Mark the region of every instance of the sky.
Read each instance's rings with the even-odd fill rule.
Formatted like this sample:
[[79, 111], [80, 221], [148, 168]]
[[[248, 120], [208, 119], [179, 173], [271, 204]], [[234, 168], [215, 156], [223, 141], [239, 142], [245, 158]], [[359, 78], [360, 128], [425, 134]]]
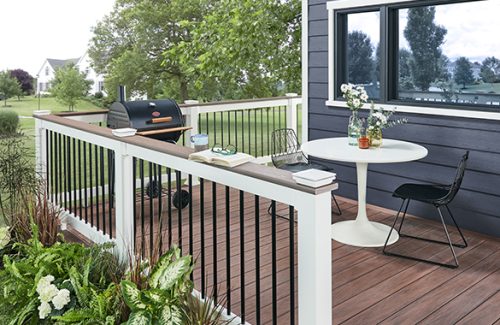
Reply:
[[35, 77], [46, 58], [63, 59], [76, 58], [82, 56], [85, 52], [92, 34], [90, 29], [112, 9], [115, 0], [0, 0], [0, 71], [19, 68], [27, 71]]
[[[463, 56], [467, 57], [473, 61], [482, 61], [485, 57], [492, 56], [500, 58], [500, 21], [499, 17], [500, 9], [500, 0], [487, 0], [474, 2], [436, 6], [436, 15], [435, 22], [445, 27], [448, 31], [442, 48], [444, 54], [453, 59]], [[356, 29], [361, 30], [369, 35], [374, 45], [378, 44], [380, 37], [379, 31], [380, 27], [379, 17], [378, 13], [364, 13], [349, 16], [349, 30]], [[409, 48], [403, 34], [404, 26], [406, 26], [406, 12], [400, 10], [400, 44], [404, 47]]]

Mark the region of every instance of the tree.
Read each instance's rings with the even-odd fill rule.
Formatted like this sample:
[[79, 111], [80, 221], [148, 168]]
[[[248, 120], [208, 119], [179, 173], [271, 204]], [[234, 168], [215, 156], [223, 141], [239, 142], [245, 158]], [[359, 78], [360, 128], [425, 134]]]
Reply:
[[374, 61], [372, 57], [373, 53], [373, 48], [369, 36], [361, 31], [354, 31], [349, 33], [348, 38], [348, 47], [347, 51], [348, 63], [348, 82], [356, 84], [369, 84], [372, 80], [372, 72], [374, 68]]
[[220, 0], [175, 0], [161, 1], [139, 0], [117, 0], [113, 11], [94, 27], [89, 53], [96, 71], [107, 74], [106, 87], [110, 95], [121, 82], [133, 88], [127, 92], [137, 91], [152, 98], [160, 94], [171, 94], [177, 99], [183, 100], [194, 98], [211, 100], [243, 96], [242, 87], [256, 96], [262, 96], [262, 92], [275, 94], [281, 80], [286, 86], [293, 85], [295, 90], [300, 89], [300, 0], [246, 0], [242, 1]]
[[489, 57], [483, 60], [480, 72], [480, 76], [485, 83], [493, 83], [500, 82], [500, 60], [495, 57]]
[[33, 84], [34, 78], [27, 72], [21, 69], [14, 69], [16, 70], [11, 70], [10, 73], [12, 77], [16, 78], [20, 85], [22, 90], [22, 94], [27, 95], [28, 95], [32, 94], [33, 90]]
[[401, 89], [406, 90], [413, 90], [415, 86], [414, 85], [411, 76], [411, 70], [410, 66], [412, 58], [411, 52], [404, 48], [399, 50], [399, 84]]
[[66, 105], [68, 105], [70, 111], [74, 111], [76, 103], [87, 95], [93, 82], [89, 80], [86, 80], [86, 74], [79, 71], [74, 65], [70, 64], [56, 70], [54, 78], [51, 82], [52, 85], [51, 92], [55, 96], [57, 100]]
[[[260, 97], [278, 95], [280, 84], [285, 85], [281, 92], [300, 90], [301, 77], [300, 53], [301, 33], [301, 22], [300, 18], [301, 4], [299, 0], [257, 0], [221, 0], [215, 1], [205, 0], [207, 4], [213, 2], [211, 9], [206, 13], [202, 22], [193, 27], [193, 37], [190, 43], [184, 42], [178, 47], [165, 53], [166, 60], [179, 56], [181, 63], [190, 74], [196, 89], [201, 90], [208, 84], [214, 81], [221, 86], [219, 92], [222, 98], [241, 97]], [[181, 24], [194, 24], [184, 20]]]
[[404, 35], [408, 42], [411, 50], [413, 59], [410, 63], [411, 73], [414, 85], [422, 91], [428, 91], [431, 83], [438, 79], [442, 71], [440, 68], [440, 59], [442, 55], [441, 46], [448, 31], [444, 27], [436, 25], [434, 21], [435, 17], [435, 7], [431, 6], [425, 6], [423, 7], [417, 7], [408, 9], [408, 20], [407, 25], [404, 31]]
[[472, 69], [472, 65], [470, 61], [465, 57], [461, 57], [455, 61], [454, 78], [455, 82], [458, 84], [464, 85], [462, 89], [465, 89], [467, 84], [470, 84], [474, 82], [474, 78]]
[[4, 72], [0, 72], [0, 99], [4, 99], [4, 107], [8, 106], [7, 105], [7, 100], [12, 97], [17, 95], [21, 93], [21, 88], [17, 80], [11, 76], [11, 74], [7, 71], [2, 71]]

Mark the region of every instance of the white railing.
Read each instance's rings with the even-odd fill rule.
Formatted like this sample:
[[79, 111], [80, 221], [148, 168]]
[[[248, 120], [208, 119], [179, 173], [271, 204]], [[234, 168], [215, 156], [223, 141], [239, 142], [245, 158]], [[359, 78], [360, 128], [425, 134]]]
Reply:
[[[185, 146], [189, 147], [193, 147], [189, 140], [191, 135], [206, 132], [200, 124], [207, 114], [219, 113], [246, 112], [251, 112], [255, 113], [262, 109], [278, 108], [283, 110], [286, 121], [280, 126], [292, 129], [296, 132], [298, 136], [308, 132], [300, 129], [299, 116], [299, 107], [302, 103], [302, 98], [294, 93], [289, 93], [283, 97], [243, 100], [236, 100], [216, 102], [203, 103], [193, 100], [186, 101], [186, 103], [179, 105], [183, 114], [186, 126], [190, 126], [192, 129], [185, 132], [184, 137]], [[107, 115], [107, 110], [79, 113], [79, 112], [60, 115], [73, 120], [89, 123], [106, 125]], [[264, 154], [248, 152], [258, 157], [258, 163], [268, 163], [271, 161], [269, 151], [269, 143], [268, 146]], [[271, 135], [272, 129], [268, 127], [264, 132], [269, 132], [263, 135], [268, 139]], [[251, 132], [251, 130], [245, 131], [245, 124], [241, 132]], [[253, 143], [254, 147], [260, 145], [257, 143]], [[226, 129], [226, 134], [231, 131]], [[254, 137], [250, 137], [251, 142]], [[223, 128], [219, 131], [224, 132]]]
[[295, 207], [298, 214], [298, 235], [297, 239], [298, 253], [298, 306], [299, 324], [315, 324], [330, 325], [332, 320], [332, 302], [331, 298], [332, 284], [330, 224], [331, 202], [331, 191], [337, 187], [336, 183], [316, 190], [295, 184], [288, 172], [274, 170], [270, 167], [250, 164], [231, 169], [220, 168], [212, 165], [203, 164], [187, 160], [187, 155], [193, 150], [178, 147], [158, 141], [138, 136], [127, 138], [117, 138], [112, 135], [110, 130], [61, 117], [48, 115], [48, 112], [36, 112], [36, 154], [37, 168], [41, 177], [47, 177], [48, 151], [47, 145], [48, 141], [47, 132], [55, 133], [109, 149], [114, 152], [114, 202], [116, 226], [115, 238], [104, 234], [98, 229], [82, 222], [75, 213], [64, 212], [69, 223], [88, 238], [97, 242], [114, 240], [122, 256], [128, 256], [128, 249], [134, 246], [134, 219], [135, 201], [133, 169], [133, 158], [141, 159], [213, 182]]

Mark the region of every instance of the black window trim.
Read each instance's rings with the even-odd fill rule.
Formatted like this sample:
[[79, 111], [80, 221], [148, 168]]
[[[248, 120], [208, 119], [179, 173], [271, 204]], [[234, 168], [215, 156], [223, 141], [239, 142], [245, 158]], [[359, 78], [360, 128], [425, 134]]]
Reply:
[[398, 100], [399, 72], [399, 19], [397, 11], [401, 9], [405, 9], [414, 7], [429, 6], [484, 1], [492, 1], [490, 0], [412, 0], [403, 2], [391, 3], [381, 3], [379, 4], [338, 9], [334, 10], [334, 44], [335, 52], [333, 56], [334, 76], [334, 85], [329, 85], [329, 87], [335, 87], [333, 90], [334, 101], [343, 101], [340, 91], [340, 85], [345, 82], [347, 74], [346, 58], [347, 52], [347, 15], [352, 14], [380, 11], [380, 47], [381, 51], [380, 82], [380, 99], [373, 100], [374, 103], [382, 105], [384, 104], [401, 107], [409, 106], [414, 107], [419, 107], [493, 113], [499, 113], [499, 107], [488, 105], [475, 105], [456, 103], [446, 103]]

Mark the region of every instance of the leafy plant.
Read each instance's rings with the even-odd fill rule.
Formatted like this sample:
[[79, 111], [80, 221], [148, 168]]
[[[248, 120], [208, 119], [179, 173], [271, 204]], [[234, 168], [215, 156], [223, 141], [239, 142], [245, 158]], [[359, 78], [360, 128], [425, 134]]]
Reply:
[[[47, 304], [42, 307], [41, 301], [49, 302], [40, 298], [41, 288], [37, 288], [41, 279], [49, 275], [53, 278], [47, 286], [54, 285], [59, 292], [65, 289], [69, 292], [69, 296], [62, 296], [60, 300], [52, 301], [51, 310], [47, 315], [48, 320], [63, 317], [68, 313], [73, 317], [76, 310], [86, 310], [86, 319], [81, 323], [102, 323], [111, 316], [119, 320], [124, 306], [118, 289], [114, 288], [108, 280], [111, 276], [103, 264], [98, 262], [101, 258], [117, 259], [107, 251], [113, 248], [111, 244], [86, 247], [80, 244], [64, 243], [58, 242], [49, 247], [44, 246], [38, 239], [38, 229], [34, 226], [33, 232], [34, 237], [25, 244], [17, 242], [14, 246], [16, 255], [3, 255], [4, 269], [0, 271], [0, 281], [2, 288], [0, 295], [0, 320], [9, 320], [9, 324], [40, 323], [39, 309], [47, 308]], [[124, 274], [122, 270], [117, 276]], [[113, 268], [111, 272], [117, 272]], [[57, 309], [58, 304], [62, 307]], [[69, 298], [70, 302], [65, 301]]]
[[225, 300], [221, 301], [218, 303], [212, 298], [214, 295], [214, 291], [210, 297], [203, 300], [199, 297], [192, 294], [187, 296], [184, 302], [185, 324], [188, 325], [230, 325], [233, 319], [224, 319], [223, 309], [219, 307], [225, 305]]
[[149, 275], [146, 288], [140, 289], [134, 282], [127, 280], [121, 281], [121, 291], [126, 304], [132, 310], [127, 324], [148, 324], [152, 323], [159, 324], [172, 325], [183, 324], [183, 317], [182, 304], [187, 295], [191, 293], [193, 285], [189, 278], [193, 269], [193, 265], [191, 256], [182, 256], [179, 247], [173, 247], [159, 259]]
[[16, 135], [18, 131], [19, 125], [19, 117], [17, 113], [11, 110], [4, 110], [0, 111], [0, 137], [11, 137]]

